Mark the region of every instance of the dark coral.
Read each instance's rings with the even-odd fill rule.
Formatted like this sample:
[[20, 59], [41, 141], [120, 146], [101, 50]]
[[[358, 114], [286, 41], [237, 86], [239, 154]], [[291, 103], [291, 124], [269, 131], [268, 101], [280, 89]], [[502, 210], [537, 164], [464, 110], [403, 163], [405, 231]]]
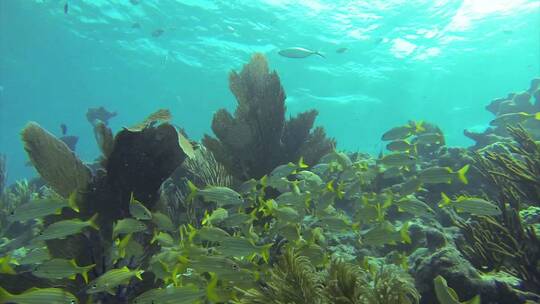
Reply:
[[270, 72], [265, 57], [261, 54], [255, 54], [249, 63], [245, 65], [240, 73], [233, 71], [229, 77], [230, 89], [235, 96], [238, 104], [234, 116], [224, 109], [219, 110], [214, 116], [212, 123], [212, 129], [217, 138], [206, 135], [203, 139], [203, 143], [228, 170], [237, 178], [243, 180], [253, 177], [258, 179], [269, 172], [278, 165], [291, 161], [296, 162], [302, 156], [309, 162], [313, 164], [323, 155], [331, 151], [335, 144], [334, 139], [328, 139], [322, 128], [317, 128], [311, 132], [317, 113], [315, 110], [301, 113], [296, 117], [286, 121], [285, 93], [276, 72]]

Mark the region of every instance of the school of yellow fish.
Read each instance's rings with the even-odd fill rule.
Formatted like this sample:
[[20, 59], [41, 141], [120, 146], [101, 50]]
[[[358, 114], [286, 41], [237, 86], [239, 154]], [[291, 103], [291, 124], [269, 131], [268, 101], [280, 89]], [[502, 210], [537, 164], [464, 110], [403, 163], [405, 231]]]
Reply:
[[[0, 261], [0, 273], [30, 272], [36, 277], [53, 280], [72, 280], [80, 276], [87, 284], [78, 294], [59, 288], [34, 288], [18, 294], [12, 294], [0, 287], [0, 303], [78, 303], [81, 293], [92, 297], [101, 293], [116, 294], [120, 287], [142, 279], [143, 272], [152, 272], [156, 280], [163, 280], [162, 286], [131, 297], [131, 303], [214, 303], [238, 300], [248, 290], [265, 281], [274, 258], [271, 251], [294, 247], [316, 265], [325, 265], [333, 257], [327, 241], [328, 236], [341, 233], [353, 234], [359, 247], [372, 247], [411, 242], [406, 218], [433, 217], [437, 208], [452, 208], [456, 211], [478, 215], [497, 215], [501, 213], [496, 204], [479, 197], [449, 197], [443, 192], [439, 204], [425, 203], [418, 194], [424, 185], [435, 184], [467, 183], [468, 164], [459, 169], [444, 167], [422, 167], [418, 160], [417, 147], [421, 145], [444, 144], [443, 134], [426, 132], [420, 123], [412, 123], [391, 129], [382, 136], [390, 153], [373, 160], [335, 151], [323, 157], [319, 164], [306, 165], [301, 158], [298, 162], [280, 165], [267, 175], [258, 180], [251, 179], [232, 189], [220, 186], [196, 186], [188, 181], [188, 203], [206, 206], [202, 220], [194, 224], [185, 224], [175, 227], [172, 220], [164, 213], [146, 208], [143, 202], [131, 195], [129, 211], [131, 216], [116, 221], [112, 233], [114, 242], [110, 251], [111, 264], [125, 266], [110, 269], [89, 279], [95, 264], [81, 265], [74, 260], [52, 258], [44, 244], [46, 240], [61, 239], [93, 229], [101, 229], [96, 223], [99, 213], [87, 219], [74, 219], [57, 221], [43, 228], [21, 254], [19, 249], [4, 255]], [[11, 213], [11, 221], [24, 221], [58, 213], [63, 207], [78, 211], [75, 196], [66, 199], [37, 199], [26, 205], [22, 205]], [[152, 234], [151, 244], [159, 244], [159, 250], [151, 256], [149, 266], [144, 268], [131, 267], [124, 261], [139, 261], [148, 254], [138, 240], [138, 234]], [[374, 187], [375, 179], [382, 177], [397, 177], [400, 182], [382, 189]], [[405, 214], [400, 221], [392, 220], [387, 214], [392, 210]], [[347, 202], [347, 212], [336, 203]]]

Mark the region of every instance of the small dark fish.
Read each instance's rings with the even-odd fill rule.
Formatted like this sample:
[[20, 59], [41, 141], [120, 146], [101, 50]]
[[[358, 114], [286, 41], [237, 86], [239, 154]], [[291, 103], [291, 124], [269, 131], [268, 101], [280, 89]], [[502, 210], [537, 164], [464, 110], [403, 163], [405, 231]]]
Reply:
[[136, 22], [132, 24], [131, 28], [137, 29], [141, 28], [141, 27], [140, 23]]
[[69, 6], [67, 2], [66, 2], [63, 8], [65, 14], [68, 14], [69, 8]]
[[349, 49], [345, 47], [340, 47], [342, 48], [338, 48], [336, 51], [336, 53], [340, 53], [340, 54], [345, 52]]
[[160, 36], [164, 33], [164, 30], [162, 29], [157, 29], [153, 31], [151, 35], [154, 37], [156, 37], [156, 38]]
[[62, 123], [60, 126], [62, 135], [66, 135], [67, 133], [67, 128], [66, 124]]
[[130, 3], [133, 5], [137, 5], [141, 2], [138, 0], [130, 0]]

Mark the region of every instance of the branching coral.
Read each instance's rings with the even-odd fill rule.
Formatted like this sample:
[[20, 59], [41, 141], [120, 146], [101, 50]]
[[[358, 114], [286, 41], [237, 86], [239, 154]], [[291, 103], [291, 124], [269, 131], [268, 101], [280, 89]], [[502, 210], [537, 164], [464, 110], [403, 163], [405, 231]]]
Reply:
[[276, 72], [270, 72], [265, 57], [261, 54], [255, 54], [249, 63], [245, 65], [240, 73], [233, 71], [229, 77], [230, 88], [238, 103], [234, 116], [224, 109], [218, 111], [214, 116], [212, 123], [212, 129], [217, 139], [207, 135], [203, 138], [203, 143], [228, 170], [234, 176], [242, 181], [251, 177], [260, 178], [278, 165], [290, 161], [296, 162], [303, 155], [307, 161], [314, 163], [323, 155], [330, 151], [335, 144], [334, 140], [326, 138], [324, 131], [318, 128], [310, 132], [317, 114], [314, 110], [300, 114], [295, 118], [285, 121], [285, 93]]
[[278, 264], [270, 271], [270, 280], [260, 288], [248, 290], [240, 303], [260, 304], [267, 303], [277, 304], [286, 303], [295, 304], [310, 303], [317, 304], [328, 303], [324, 300], [323, 293], [323, 286], [321, 282], [320, 277], [315, 268], [307, 257], [300, 255], [292, 249], [288, 249], [284, 254]]
[[412, 277], [395, 265], [388, 265], [374, 271], [368, 271], [358, 266], [347, 263], [340, 260], [333, 260], [325, 270], [317, 271], [308, 258], [300, 255], [290, 248], [282, 257], [277, 266], [271, 270], [269, 281], [258, 288], [248, 290], [240, 303], [273, 303], [280, 304], [285, 303], [358, 304], [400, 304], [419, 303], [420, 296], [415, 288]]
[[58, 193], [67, 198], [74, 190], [81, 189], [87, 185], [91, 177], [90, 171], [63, 142], [42, 128], [36, 123], [31, 122], [22, 130], [22, 138], [24, 143], [24, 147], [32, 163], [43, 179]]
[[224, 166], [216, 160], [212, 152], [203, 146], [200, 146], [194, 153], [194, 158], [189, 158], [183, 163], [183, 167], [193, 176], [198, 180], [194, 183], [212, 186], [224, 186], [228, 187], [232, 186], [233, 181], [232, 176], [230, 176]]
[[459, 249], [477, 266], [486, 266], [493, 269], [504, 267], [524, 280], [526, 285], [531, 286], [532, 290], [539, 291], [540, 281], [540, 270], [537, 266], [540, 262], [540, 242], [532, 226], [527, 226], [523, 224], [519, 215], [522, 204], [537, 205], [540, 192], [540, 147], [522, 126], [506, 128], [516, 143], [506, 145], [508, 152], [492, 152], [476, 153], [475, 158], [475, 165], [488, 181], [499, 189], [499, 206], [503, 212], [500, 219], [496, 220], [488, 217], [481, 217], [471, 223], [459, 223], [468, 243]]

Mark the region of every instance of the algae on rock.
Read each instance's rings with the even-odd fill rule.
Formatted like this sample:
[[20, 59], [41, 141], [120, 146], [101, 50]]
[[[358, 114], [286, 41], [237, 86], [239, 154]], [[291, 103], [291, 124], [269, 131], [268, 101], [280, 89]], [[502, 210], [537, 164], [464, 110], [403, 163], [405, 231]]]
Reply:
[[234, 71], [230, 73], [229, 80], [230, 89], [235, 96], [238, 104], [234, 116], [224, 109], [219, 110], [214, 116], [212, 123], [212, 129], [217, 139], [206, 134], [202, 142], [228, 170], [234, 176], [242, 181], [251, 177], [258, 178], [269, 172], [278, 165], [289, 161], [296, 162], [301, 156], [309, 163], [314, 163], [323, 155], [331, 151], [336, 142], [332, 139], [327, 138], [322, 128], [318, 128], [311, 132], [317, 112], [314, 110], [302, 113], [286, 122], [285, 117], [286, 110], [285, 103], [286, 96], [278, 75], [275, 71], [270, 72], [265, 57], [261, 54], [255, 54], [249, 63], [245, 65], [240, 73]]

